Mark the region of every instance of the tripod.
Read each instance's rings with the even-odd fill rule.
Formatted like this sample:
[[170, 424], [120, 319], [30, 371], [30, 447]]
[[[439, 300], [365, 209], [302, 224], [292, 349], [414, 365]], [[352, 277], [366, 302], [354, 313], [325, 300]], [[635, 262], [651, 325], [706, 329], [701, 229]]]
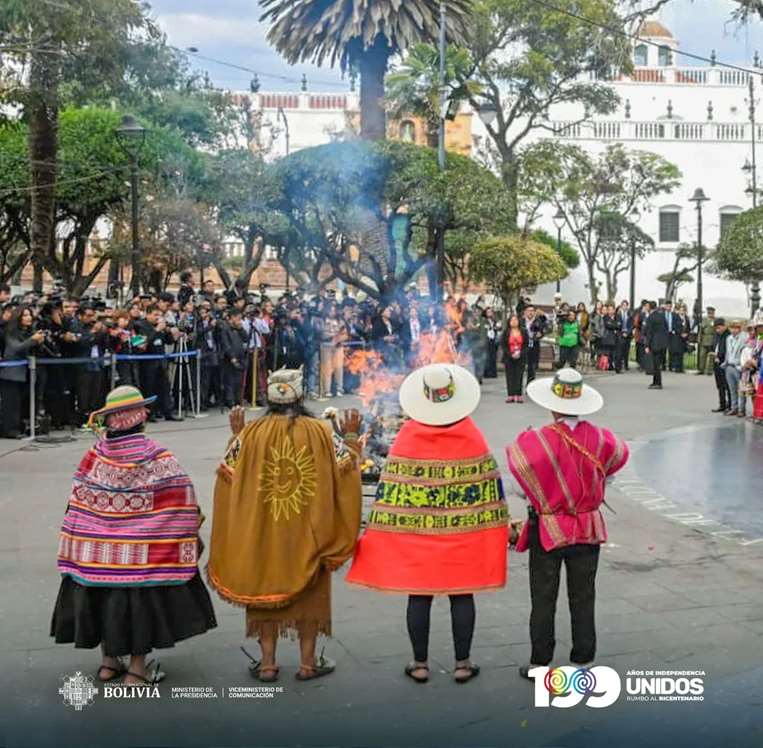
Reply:
[[[196, 400], [194, 408], [194, 387], [191, 373], [190, 360], [188, 355], [181, 355], [176, 361], [175, 369], [173, 377], [173, 391], [177, 386], [178, 417], [183, 418], [184, 398], [187, 392], [188, 402], [188, 409], [191, 413], [198, 412], [200, 408], [200, 392], [196, 391]], [[187, 338], [183, 336], [178, 339], [177, 353], [188, 354]], [[200, 363], [197, 359], [197, 367]]]

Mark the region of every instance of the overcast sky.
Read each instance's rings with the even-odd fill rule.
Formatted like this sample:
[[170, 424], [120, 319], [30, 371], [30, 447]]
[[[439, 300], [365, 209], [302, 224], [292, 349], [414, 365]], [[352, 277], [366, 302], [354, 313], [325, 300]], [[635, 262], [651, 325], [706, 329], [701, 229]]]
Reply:
[[[310, 91], [340, 91], [348, 88], [339, 71], [307, 65], [289, 67], [268, 44], [265, 38], [267, 26], [258, 22], [260, 12], [256, 0], [150, 0], [154, 15], [168, 36], [170, 43], [182, 48], [195, 47], [205, 56], [259, 71], [262, 90], [292, 90], [298, 88], [302, 74], [307, 73]], [[707, 56], [715, 48], [719, 60], [737, 63], [749, 63], [756, 49], [763, 55], [763, 22], [756, 21], [742, 30], [729, 22], [730, 13], [735, 4], [732, 0], [673, 0], [662, 11], [660, 19], [672, 32], [684, 50]], [[227, 88], [247, 89], [252, 74], [198, 58], [195, 64], [208, 71], [217, 85]], [[678, 64], [691, 64], [679, 57]]]

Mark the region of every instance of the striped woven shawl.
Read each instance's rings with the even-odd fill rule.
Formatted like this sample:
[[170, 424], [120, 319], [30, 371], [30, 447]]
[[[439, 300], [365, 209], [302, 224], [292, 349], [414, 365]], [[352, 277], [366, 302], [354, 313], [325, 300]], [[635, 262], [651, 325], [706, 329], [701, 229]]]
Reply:
[[61, 532], [58, 553], [58, 570], [83, 585], [116, 587], [172, 585], [186, 583], [197, 573], [199, 512], [192, 483], [171, 453], [143, 435], [139, 434], [113, 439], [101, 440], [86, 453], [77, 470]]

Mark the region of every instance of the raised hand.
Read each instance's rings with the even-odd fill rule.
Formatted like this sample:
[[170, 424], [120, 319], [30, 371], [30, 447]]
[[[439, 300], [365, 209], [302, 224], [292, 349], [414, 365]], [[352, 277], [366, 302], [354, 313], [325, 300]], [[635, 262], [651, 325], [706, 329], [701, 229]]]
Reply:
[[241, 406], [234, 406], [229, 413], [229, 421], [232, 434], [236, 436], [242, 431], [246, 424], [245, 409]]
[[348, 434], [358, 436], [363, 417], [357, 409], [349, 409], [343, 411], [339, 414], [337, 422], [340, 433], [345, 436]]

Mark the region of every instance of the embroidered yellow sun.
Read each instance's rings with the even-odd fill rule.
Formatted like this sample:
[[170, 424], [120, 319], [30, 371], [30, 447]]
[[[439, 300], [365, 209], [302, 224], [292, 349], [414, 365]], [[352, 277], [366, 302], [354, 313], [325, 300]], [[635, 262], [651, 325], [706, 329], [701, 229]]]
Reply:
[[270, 457], [265, 461], [263, 487], [265, 495], [265, 503], [270, 504], [271, 514], [276, 521], [282, 517], [288, 521], [292, 512], [300, 515], [302, 506], [307, 504], [306, 497], [316, 490], [316, 473], [313, 457], [308, 452], [305, 445], [298, 452], [289, 438], [285, 438], [270, 449]]

